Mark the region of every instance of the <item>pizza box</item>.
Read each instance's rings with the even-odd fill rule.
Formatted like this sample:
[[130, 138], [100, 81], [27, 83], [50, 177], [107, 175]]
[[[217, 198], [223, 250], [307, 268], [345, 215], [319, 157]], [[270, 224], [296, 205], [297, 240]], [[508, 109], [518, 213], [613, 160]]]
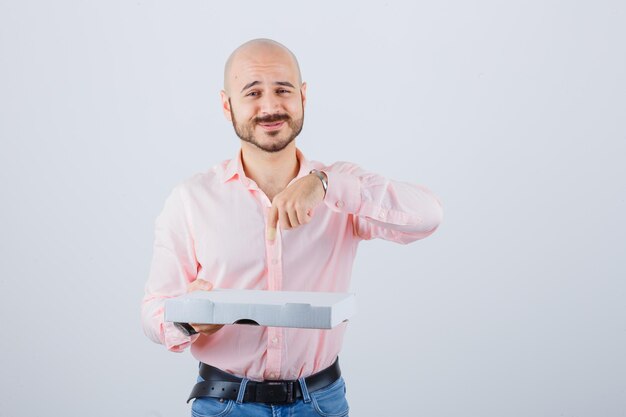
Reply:
[[277, 327], [324, 329], [330, 329], [352, 317], [356, 312], [355, 294], [348, 293], [276, 291], [226, 289], [215, 289], [211, 291], [197, 291], [165, 300], [165, 320], [171, 322], [202, 324], [248, 324]]

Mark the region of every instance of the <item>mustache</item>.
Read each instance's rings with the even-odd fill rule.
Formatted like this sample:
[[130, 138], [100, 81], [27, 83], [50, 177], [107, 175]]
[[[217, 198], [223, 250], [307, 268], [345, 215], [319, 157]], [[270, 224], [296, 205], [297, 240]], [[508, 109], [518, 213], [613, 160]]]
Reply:
[[285, 114], [272, 114], [274, 115], [269, 115], [260, 117], [256, 117], [252, 120], [257, 124], [262, 123], [273, 123], [281, 121], [288, 121], [291, 119], [289, 115]]

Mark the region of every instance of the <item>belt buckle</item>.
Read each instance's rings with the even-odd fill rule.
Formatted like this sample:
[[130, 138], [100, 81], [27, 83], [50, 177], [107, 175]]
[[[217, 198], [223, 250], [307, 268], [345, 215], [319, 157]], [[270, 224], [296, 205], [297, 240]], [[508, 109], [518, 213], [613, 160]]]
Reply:
[[290, 404], [295, 402], [294, 381], [268, 381], [257, 385], [256, 401], [266, 403], [278, 404], [283, 403]]

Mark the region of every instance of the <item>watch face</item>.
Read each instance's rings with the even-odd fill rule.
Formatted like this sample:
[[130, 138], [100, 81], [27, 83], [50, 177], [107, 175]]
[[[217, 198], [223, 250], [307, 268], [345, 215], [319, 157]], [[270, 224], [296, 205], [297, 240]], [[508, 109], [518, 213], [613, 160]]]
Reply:
[[184, 323], [174, 322], [175, 327], [181, 331], [185, 336], [190, 336], [197, 333], [197, 331], [190, 325], [188, 323]]

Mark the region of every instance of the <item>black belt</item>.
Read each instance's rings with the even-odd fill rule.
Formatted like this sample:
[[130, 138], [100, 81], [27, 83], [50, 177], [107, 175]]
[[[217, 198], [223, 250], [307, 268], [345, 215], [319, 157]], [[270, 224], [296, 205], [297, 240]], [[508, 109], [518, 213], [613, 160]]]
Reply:
[[[237, 400], [242, 379], [206, 364], [201, 363], [199, 372], [204, 381], [197, 383], [194, 387], [187, 402], [197, 397], [208, 397]], [[247, 381], [243, 402], [258, 402], [276, 404], [292, 403], [303, 397], [301, 387], [298, 380], [258, 381]], [[329, 367], [304, 379], [309, 392], [313, 392], [328, 386], [340, 378], [341, 374], [338, 359]]]

